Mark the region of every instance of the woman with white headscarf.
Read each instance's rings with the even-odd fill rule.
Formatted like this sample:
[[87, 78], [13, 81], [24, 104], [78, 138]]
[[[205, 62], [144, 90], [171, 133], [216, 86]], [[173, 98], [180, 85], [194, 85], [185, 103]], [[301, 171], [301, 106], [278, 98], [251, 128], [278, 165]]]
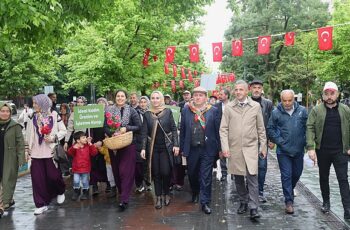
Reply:
[[156, 200], [155, 208], [160, 209], [163, 205], [162, 201], [164, 200], [164, 205], [167, 206], [170, 204], [170, 183], [172, 168], [174, 166], [175, 162], [174, 156], [179, 155], [179, 146], [177, 128], [171, 110], [165, 107], [164, 98], [163, 94], [159, 91], [154, 91], [151, 95], [151, 106], [150, 111], [147, 111], [144, 115], [144, 119], [141, 134], [142, 132], [142, 146], [141, 157], [146, 159], [146, 152], [147, 146], [149, 151], [149, 163], [148, 161], [149, 172], [148, 177], [150, 182], [151, 174], [154, 181]]
[[49, 97], [44, 94], [40, 94], [33, 97], [33, 108], [34, 112], [27, 124], [26, 140], [28, 144], [30, 157], [31, 157], [31, 176], [33, 191], [33, 197], [36, 208], [34, 212], [35, 215], [39, 215], [48, 210], [48, 206], [53, 198], [57, 197], [57, 203], [60, 204], [64, 202], [65, 198], [64, 194], [65, 190], [65, 185], [60, 171], [54, 161], [53, 156], [54, 150], [58, 140], [63, 139], [67, 131], [63, 122], [56, 111], [51, 111], [52, 102]]

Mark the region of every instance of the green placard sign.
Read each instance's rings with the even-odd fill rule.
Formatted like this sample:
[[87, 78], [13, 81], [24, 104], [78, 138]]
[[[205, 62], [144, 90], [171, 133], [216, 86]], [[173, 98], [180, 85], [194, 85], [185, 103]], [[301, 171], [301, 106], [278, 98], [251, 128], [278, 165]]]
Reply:
[[77, 129], [94, 128], [103, 127], [104, 123], [104, 110], [103, 105], [90, 105], [86, 106], [78, 106], [74, 107], [74, 128]]
[[173, 117], [175, 121], [176, 125], [177, 127], [178, 125], [181, 113], [180, 112], [180, 107], [167, 105], [164, 107], [171, 109], [172, 111]]

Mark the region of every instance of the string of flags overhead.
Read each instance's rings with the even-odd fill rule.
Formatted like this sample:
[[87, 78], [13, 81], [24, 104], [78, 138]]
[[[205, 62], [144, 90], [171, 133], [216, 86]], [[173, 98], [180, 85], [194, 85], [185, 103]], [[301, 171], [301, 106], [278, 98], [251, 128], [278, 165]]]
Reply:
[[[251, 38], [244, 38], [234, 39], [230, 41], [218, 42], [212, 43], [213, 62], [222, 62], [223, 54], [223, 43], [231, 42], [231, 56], [240, 57], [244, 55], [243, 42], [249, 40], [257, 39], [258, 46], [257, 51], [257, 55], [268, 55], [270, 52], [272, 37], [280, 36], [284, 36], [284, 46], [294, 46], [295, 42], [296, 32], [291, 32], [281, 33], [264, 36], [260, 36]], [[173, 92], [176, 92], [176, 81], [181, 89], [185, 89], [185, 81], [193, 83], [195, 88], [200, 85], [200, 78], [196, 78], [198, 76], [200, 77], [197, 70], [192, 70], [183, 66], [178, 66], [175, 62], [174, 64], [177, 47], [183, 47], [183, 45], [179, 46], [168, 46], [165, 51], [164, 72], [166, 75], [170, 75], [169, 65], [172, 65], [172, 73], [174, 80], [170, 80], [171, 87]], [[318, 45], [319, 49], [325, 51], [333, 49], [333, 27], [348, 25], [350, 25], [350, 22], [344, 23], [326, 27], [316, 28], [318, 39]], [[189, 61], [192, 63], [198, 63], [200, 60], [200, 51], [199, 44], [191, 44], [186, 46], [189, 52]], [[226, 74], [218, 74], [216, 81], [217, 84], [224, 84], [235, 81], [235, 77], [234, 73], [230, 73]], [[143, 61], [143, 66], [148, 68], [151, 57], [155, 61], [159, 60], [157, 55], [151, 56], [151, 48], [146, 48], [144, 52]], [[181, 78], [178, 82], [175, 79], [178, 74], [177, 67], [181, 68], [180, 72]], [[159, 82], [155, 82], [151, 88], [157, 88], [160, 86]], [[311, 31], [316, 29], [309, 29], [298, 31], [298, 33]], [[164, 89], [167, 83], [165, 80], [163, 84]]]

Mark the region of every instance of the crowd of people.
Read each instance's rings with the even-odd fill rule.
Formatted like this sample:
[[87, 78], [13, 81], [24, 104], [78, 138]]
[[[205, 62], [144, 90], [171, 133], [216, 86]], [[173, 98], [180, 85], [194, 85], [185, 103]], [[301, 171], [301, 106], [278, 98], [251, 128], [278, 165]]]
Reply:
[[[75, 201], [90, 199], [90, 194], [96, 195], [102, 192], [98, 185], [105, 183], [107, 197], [119, 199], [119, 211], [126, 211], [134, 187], [136, 192], [151, 191], [153, 182], [155, 198], [155, 208], [160, 209], [171, 204], [171, 189], [182, 191], [184, 184], [184, 178], [187, 173], [192, 194], [191, 202], [200, 203], [202, 211], [206, 214], [211, 214], [211, 197], [213, 168], [218, 165], [221, 171], [221, 181], [226, 181], [229, 174], [235, 183], [240, 202], [237, 213], [242, 214], [249, 211], [251, 219], [261, 218], [258, 210], [260, 202], [267, 202], [264, 192], [269, 149], [275, 148], [281, 175], [286, 214], [294, 214], [294, 189], [303, 171], [305, 149], [311, 159], [319, 168], [319, 181], [323, 201], [322, 212], [329, 213], [330, 207], [329, 171], [333, 163], [339, 184], [345, 219], [350, 221], [350, 194], [348, 178], [348, 162], [350, 154], [350, 108], [338, 101], [339, 93], [337, 85], [328, 81], [323, 88], [322, 97], [323, 102], [313, 108], [308, 115], [306, 108], [296, 102], [293, 90], [287, 89], [280, 92], [280, 102], [275, 107], [271, 101], [263, 97], [263, 82], [257, 79], [249, 83], [238, 79], [232, 91], [225, 88], [219, 91], [219, 103], [216, 97], [209, 98], [206, 88], [199, 87], [183, 92], [183, 101], [177, 104], [170, 96], [159, 91], [152, 91], [150, 98], [121, 90], [116, 91], [113, 103], [109, 103], [105, 98], [98, 98], [97, 103], [103, 105], [105, 112], [104, 127], [80, 130], [74, 127], [74, 107], [86, 105], [87, 101], [83, 96], [78, 97], [75, 103], [62, 103], [58, 111], [56, 107], [56, 95], [52, 93], [48, 95], [40, 94], [33, 97], [33, 108], [26, 107], [18, 120], [24, 123], [25, 139], [22, 134], [22, 126], [11, 118], [11, 106], [5, 103], [0, 104], [0, 215], [16, 203], [13, 198], [17, 177], [17, 168], [25, 162], [25, 144], [28, 144], [28, 156], [31, 160], [31, 176], [35, 209], [34, 214], [39, 215], [46, 211], [52, 199], [56, 198], [59, 205], [65, 201], [66, 186], [63, 178], [72, 175], [73, 193], [71, 199]], [[131, 144], [118, 150], [109, 149], [102, 141], [106, 138], [120, 135], [132, 131], [133, 137]], [[180, 120], [176, 122], [171, 109], [167, 105], [180, 107], [181, 113]], [[58, 150], [57, 146], [62, 146], [66, 160], [55, 160], [54, 155]]]

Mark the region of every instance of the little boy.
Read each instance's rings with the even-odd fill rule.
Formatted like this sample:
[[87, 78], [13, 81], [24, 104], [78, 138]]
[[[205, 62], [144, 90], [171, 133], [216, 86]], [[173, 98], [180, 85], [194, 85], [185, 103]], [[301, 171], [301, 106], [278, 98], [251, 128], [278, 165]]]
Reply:
[[73, 134], [73, 139], [75, 140], [75, 144], [68, 149], [68, 154], [73, 157], [72, 165], [73, 179], [73, 187], [74, 191], [73, 193], [72, 200], [78, 200], [80, 193], [80, 182], [82, 183], [83, 189], [83, 193], [80, 199], [85, 200], [89, 198], [89, 177], [91, 169], [91, 162], [90, 157], [98, 154], [96, 147], [91, 142], [92, 138], [86, 136], [84, 132], [80, 131]]

